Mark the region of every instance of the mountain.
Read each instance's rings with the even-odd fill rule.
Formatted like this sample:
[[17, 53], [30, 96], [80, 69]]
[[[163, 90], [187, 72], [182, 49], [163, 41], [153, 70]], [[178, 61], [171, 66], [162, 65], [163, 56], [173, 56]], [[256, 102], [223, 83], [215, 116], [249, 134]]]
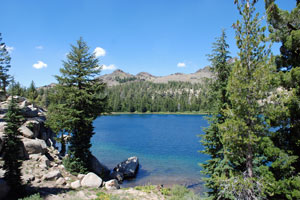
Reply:
[[165, 76], [156, 76], [152, 75], [149, 73], [145, 72], [141, 72], [135, 75], [130, 74], [125, 72], [121, 70], [120, 69], [116, 70], [110, 74], [103, 75], [98, 77], [98, 79], [102, 80], [103, 82], [107, 83], [108, 86], [112, 86], [121, 84], [126, 82], [139, 81], [147, 81], [155, 83], [167, 83], [170, 81], [183, 82], [196, 83], [200, 83], [206, 78], [212, 78], [213, 76], [209, 66], [207, 66], [202, 69], [200, 69], [194, 73], [188, 74], [181, 73], [177, 73]]

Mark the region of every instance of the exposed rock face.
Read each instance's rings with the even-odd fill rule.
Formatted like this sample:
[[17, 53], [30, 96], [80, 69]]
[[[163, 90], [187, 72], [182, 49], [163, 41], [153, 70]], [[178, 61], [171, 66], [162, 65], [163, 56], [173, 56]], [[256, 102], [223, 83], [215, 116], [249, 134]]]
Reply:
[[97, 158], [95, 156], [91, 155], [90, 158], [89, 163], [90, 161], [89, 165], [90, 165], [92, 171], [99, 176], [103, 178], [108, 177], [110, 173], [110, 171], [106, 166], [99, 162]]
[[111, 190], [120, 189], [120, 185], [119, 185], [117, 180], [115, 179], [108, 181], [105, 183], [105, 187], [107, 190]]
[[37, 139], [31, 139], [23, 138], [22, 141], [24, 145], [25, 149], [29, 156], [29, 154], [32, 154], [39, 154], [37, 153], [45, 154], [46, 150], [47, 150], [47, 146], [44, 140], [39, 139], [35, 138]]
[[200, 83], [206, 78], [213, 78], [213, 74], [210, 70], [210, 66], [208, 66], [201, 69], [194, 73], [189, 74], [177, 73], [165, 76], [154, 76], [146, 72], [141, 72], [136, 75], [133, 75], [125, 72], [121, 70], [116, 70], [110, 74], [106, 74], [99, 77], [97, 77], [109, 86], [112, 86], [122, 84], [116, 80], [119, 79], [132, 79], [132, 81], [148, 81], [156, 83], [167, 83], [170, 81], [186, 82], [195, 83]]
[[94, 173], [91, 172], [89, 173], [83, 178], [81, 182], [81, 186], [86, 187], [98, 188], [101, 187], [102, 183], [103, 182], [101, 178]]
[[132, 178], [136, 176], [138, 169], [139, 165], [139, 161], [137, 157], [133, 156], [135, 157], [131, 157], [124, 161], [118, 164], [114, 169], [114, 171], [119, 172], [123, 174], [124, 178]]
[[28, 128], [24, 125], [22, 125], [19, 129], [19, 130], [23, 136], [27, 137], [25, 138], [30, 138], [30, 139], [34, 138], [34, 133]]
[[27, 159], [30, 154], [45, 154], [46, 152], [47, 146], [55, 146], [54, 133], [50, 129], [45, 127], [45, 119], [46, 121], [45, 113], [42, 108], [36, 107], [28, 102], [24, 97], [14, 96], [15, 97], [10, 96], [4, 102], [0, 102], [0, 155], [1, 157], [4, 140], [4, 134], [6, 123], [3, 119], [7, 111], [8, 105], [13, 97], [21, 110], [23, 115], [25, 119], [22, 125], [19, 129], [22, 135], [20, 138], [23, 144], [20, 148], [20, 152], [19, 154], [21, 159]]

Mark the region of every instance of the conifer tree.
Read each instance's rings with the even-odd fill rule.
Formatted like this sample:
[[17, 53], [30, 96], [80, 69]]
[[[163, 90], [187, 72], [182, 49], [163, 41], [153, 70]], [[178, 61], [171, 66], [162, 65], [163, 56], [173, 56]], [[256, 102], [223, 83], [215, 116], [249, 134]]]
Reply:
[[270, 57], [270, 52], [266, 47], [266, 39], [264, 34], [265, 28], [260, 26], [259, 14], [255, 12], [255, 5], [258, 0], [247, 0], [243, 1], [235, 0], [238, 9], [241, 16], [241, 21], [238, 20], [234, 25], [236, 32], [236, 40], [239, 51], [239, 58], [235, 63], [230, 76], [227, 88], [229, 95], [231, 106], [226, 109], [226, 118], [224, 123], [218, 126], [221, 132], [221, 140], [231, 165], [234, 170], [231, 171], [230, 178], [224, 177], [220, 177], [219, 181], [221, 190], [219, 198], [232, 199], [262, 199], [273, 192], [274, 178], [267, 163], [266, 157], [269, 156], [266, 149], [271, 151], [276, 148], [269, 139], [269, 126], [264, 114], [268, 103], [267, 98], [272, 88], [271, 82], [272, 78], [271, 74], [273, 67]]
[[276, 86], [283, 88], [289, 95], [281, 95], [278, 103], [270, 108], [268, 114], [272, 124], [276, 131], [271, 136], [273, 142], [283, 153], [279, 156], [285, 160], [280, 162], [278, 161], [270, 160], [272, 163], [272, 171], [276, 180], [277, 185], [274, 194], [273, 199], [300, 199], [300, 105], [300, 49], [300, 1], [295, 2], [297, 6], [290, 12], [282, 10], [276, 5], [274, 0], [266, 0], [266, 9], [268, 16], [269, 29], [272, 41], [274, 42], [281, 42], [280, 55], [276, 57], [276, 63], [279, 73], [277, 73], [280, 83]]
[[23, 117], [20, 110], [17, 105], [14, 98], [12, 98], [9, 104], [8, 110], [4, 119], [7, 124], [4, 131], [5, 133], [3, 152], [4, 167], [2, 168], [6, 171], [4, 177], [7, 182], [11, 188], [12, 194], [20, 195], [22, 190], [21, 171], [21, 167], [22, 163], [19, 159], [19, 150], [21, 146], [21, 142], [19, 138], [21, 134], [18, 129], [21, 125]]
[[8, 51], [6, 46], [5, 43], [1, 42], [2, 41], [1, 34], [0, 32], [0, 88], [6, 95], [6, 86], [7, 86], [9, 82], [10, 76], [8, 73], [9, 69], [11, 66], [10, 64], [11, 58]]
[[33, 103], [35, 103], [35, 101], [36, 97], [37, 99], [38, 93], [34, 82], [33, 79], [28, 89], [27, 90], [27, 96], [29, 100]]
[[69, 118], [70, 123], [63, 128], [71, 132], [71, 136], [69, 150], [69, 156], [66, 163], [68, 163], [69, 169], [73, 172], [81, 173], [85, 172], [89, 169], [88, 162], [91, 154], [90, 150], [91, 144], [90, 140], [94, 133], [92, 124], [94, 119], [100, 115], [106, 109], [106, 98], [103, 94], [105, 88], [105, 84], [94, 78], [100, 73], [99, 61], [92, 52], [91, 54], [87, 45], [81, 37], [75, 45], [71, 45], [71, 51], [67, 56], [67, 61], [63, 61], [64, 67], [60, 69], [61, 76], [56, 76], [58, 83], [57, 89], [59, 90], [59, 94], [63, 94], [64, 101], [60, 102], [57, 106], [64, 111]]
[[208, 178], [205, 179], [209, 192], [208, 193], [211, 199], [217, 199], [220, 190], [220, 186], [217, 181], [218, 177], [224, 176], [228, 177], [230, 172], [231, 168], [228, 162], [228, 159], [224, 151], [219, 130], [217, 125], [224, 123], [225, 117], [223, 112], [226, 107], [230, 106], [230, 102], [228, 98], [227, 91], [227, 86], [228, 80], [231, 70], [231, 65], [227, 62], [231, 58], [228, 50], [229, 46], [226, 42], [226, 35], [224, 29], [221, 35], [216, 41], [213, 45], [212, 54], [209, 55], [209, 59], [212, 64], [212, 68], [211, 68], [215, 75], [216, 79], [212, 86], [213, 90], [215, 93], [216, 104], [217, 104], [215, 113], [213, 115], [210, 119], [210, 125], [205, 131], [205, 135], [202, 136], [202, 143], [205, 148], [202, 152], [206, 154], [210, 155], [211, 159], [206, 162], [208, 163], [202, 164], [204, 174], [208, 175]]

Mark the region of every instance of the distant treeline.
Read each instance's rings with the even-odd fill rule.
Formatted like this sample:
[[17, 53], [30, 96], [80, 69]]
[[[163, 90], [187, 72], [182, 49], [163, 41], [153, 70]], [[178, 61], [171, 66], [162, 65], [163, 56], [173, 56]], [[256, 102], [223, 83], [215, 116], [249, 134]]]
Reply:
[[[194, 84], [187, 82], [181, 82], [155, 83], [144, 81], [125, 82], [125, 83], [110, 87], [107, 87], [106, 92], [108, 99], [108, 105], [107, 110], [113, 112], [199, 112], [206, 113], [211, 112], [214, 108], [215, 97], [213, 99], [213, 92], [211, 88], [212, 80], [210, 79], [206, 79], [201, 83]], [[55, 88], [48, 87], [36, 88], [33, 81], [28, 88], [21, 86], [20, 83], [16, 83], [14, 87], [15, 94], [26, 97], [30, 101], [42, 107], [47, 108], [52, 101], [56, 100], [50, 98], [55, 91]], [[9, 92], [13, 89], [10, 87], [8, 91]]]
[[108, 105], [112, 112], [183, 112], [189, 111], [202, 112], [210, 112], [213, 108], [214, 100], [212, 97], [212, 92], [210, 88], [211, 80], [207, 79], [200, 83], [194, 84], [187, 82], [185, 82], [152, 83], [147, 81], [129, 82], [111, 87], [107, 89], [108, 99]]

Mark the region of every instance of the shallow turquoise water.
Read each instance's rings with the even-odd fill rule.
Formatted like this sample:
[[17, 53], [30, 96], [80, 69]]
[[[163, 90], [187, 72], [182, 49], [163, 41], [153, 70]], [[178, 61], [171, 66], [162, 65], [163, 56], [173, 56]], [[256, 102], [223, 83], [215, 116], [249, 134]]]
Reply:
[[198, 192], [203, 192], [204, 188], [203, 184], [202, 177], [198, 163], [202, 163], [209, 158], [197, 151], [204, 149], [199, 142], [200, 138], [196, 136], [203, 133], [202, 128], [207, 127], [208, 123], [204, 115], [147, 115], [132, 114], [124, 115], [104, 116], [97, 118], [94, 122], [95, 130], [95, 134], [92, 139], [92, 153], [103, 163], [112, 169], [120, 162], [131, 156], [138, 156], [141, 166], [136, 178], [122, 184], [123, 187], [150, 184], [162, 184], [167, 185], [178, 184], [182, 184], [193, 189]]

